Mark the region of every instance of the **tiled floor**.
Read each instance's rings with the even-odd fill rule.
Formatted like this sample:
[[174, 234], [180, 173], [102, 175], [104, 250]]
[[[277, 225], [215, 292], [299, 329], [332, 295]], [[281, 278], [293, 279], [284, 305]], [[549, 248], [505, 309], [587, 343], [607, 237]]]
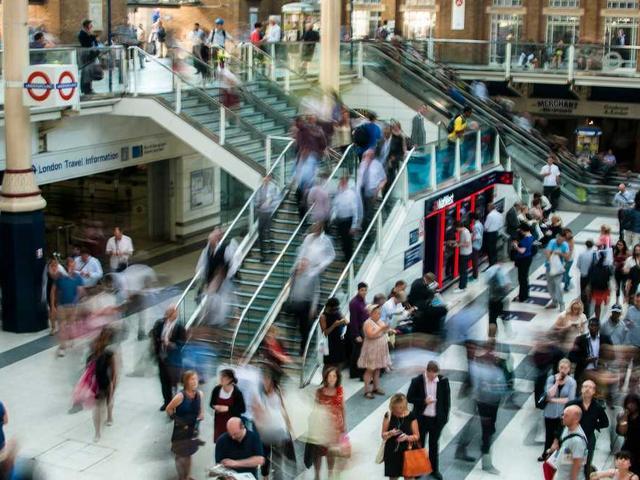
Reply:
[[[175, 479], [172, 455], [168, 447], [172, 426], [164, 414], [159, 412], [160, 394], [159, 384], [153, 368], [137, 368], [147, 355], [149, 344], [130, 338], [121, 346], [122, 367], [115, 401], [114, 426], [105, 428], [100, 443], [92, 444], [93, 430], [90, 412], [68, 414], [71, 391], [80, 374], [87, 347], [78, 342], [67, 357], [55, 358], [53, 347], [2, 368], [0, 378], [0, 398], [9, 409], [10, 421], [6, 428], [7, 437], [19, 439], [23, 455], [36, 459], [50, 480], [104, 480], [117, 478], [158, 479]], [[541, 478], [540, 465], [535, 461], [543, 447], [534, 441], [541, 438], [542, 414], [532, 404], [532, 382], [526, 378], [517, 378], [516, 387], [524, 404], [520, 410], [499, 409], [499, 431], [494, 440], [494, 464], [503, 472], [498, 478], [482, 472], [479, 464], [467, 465], [453, 460], [453, 450], [463, 428], [474, 420], [468, 400], [459, 398], [460, 379], [466, 363], [463, 347], [452, 345], [439, 354], [422, 350], [407, 350], [394, 354], [394, 372], [382, 377], [388, 396], [397, 391], [406, 392], [410, 378], [423, 368], [428, 359], [437, 358], [452, 380], [453, 409], [440, 443], [445, 478], [453, 480], [513, 479], [534, 480]], [[383, 467], [374, 463], [383, 415], [387, 408], [388, 398], [365, 400], [362, 396], [362, 383], [345, 378], [349, 434], [353, 447], [353, 457], [346, 463], [341, 479], [383, 479]], [[509, 336], [501, 328], [498, 341], [512, 346], [514, 367], [524, 364], [527, 351], [541, 332], [549, 328], [558, 314], [532, 304], [512, 304], [509, 308], [529, 314], [526, 321], [513, 320]], [[288, 388], [286, 398], [297, 438], [306, 431], [316, 382], [306, 389]], [[481, 279], [470, 285], [468, 294], [463, 297], [445, 291], [445, 300], [452, 305], [452, 314], [468, 310], [470, 300], [477, 309], [486, 286]], [[210, 441], [194, 457], [193, 478], [203, 480], [205, 468], [213, 462], [213, 446]], [[169, 261], [158, 268], [176, 275], [176, 279], [189, 278], [195, 258]], [[610, 464], [608, 431], [599, 435], [595, 464], [600, 467]], [[472, 327], [471, 336], [480, 339], [486, 336], [487, 318], [484, 314]], [[543, 271], [541, 266], [531, 274], [533, 284], [542, 287], [532, 295], [544, 299], [547, 295], [539, 278]], [[600, 218], [584, 223], [588, 230], [596, 231], [602, 222], [617, 226], [613, 218]], [[212, 420], [209, 412], [202, 428], [202, 438], [209, 440], [212, 434]], [[0, 349], [10, 348], [19, 340], [1, 333]], [[582, 219], [576, 214], [563, 215], [567, 224]], [[213, 384], [210, 382], [202, 387], [207, 401]], [[146, 376], [128, 376], [134, 370], [148, 370]], [[312, 471], [300, 473], [300, 479], [313, 479]], [[565, 300], [578, 296], [575, 285]], [[478, 443], [472, 443], [471, 453], [478, 456]], [[162, 305], [150, 312], [152, 317], [161, 313]]]

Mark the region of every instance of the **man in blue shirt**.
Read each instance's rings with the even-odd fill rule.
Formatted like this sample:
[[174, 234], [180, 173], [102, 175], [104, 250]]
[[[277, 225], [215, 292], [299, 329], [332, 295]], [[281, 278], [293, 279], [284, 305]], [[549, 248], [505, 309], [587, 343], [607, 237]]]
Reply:
[[565, 307], [563, 298], [562, 281], [565, 269], [565, 264], [570, 256], [570, 248], [566, 238], [566, 233], [564, 230], [549, 242], [545, 250], [546, 259], [545, 263], [547, 283], [548, 290], [551, 298], [545, 307], [548, 309], [558, 308], [561, 312], [565, 310]]
[[75, 320], [76, 308], [79, 299], [83, 292], [83, 280], [80, 274], [76, 270], [75, 262], [72, 257], [68, 257], [66, 261], [67, 275], [60, 275], [54, 285], [52, 292], [53, 297], [57, 306], [55, 314], [59, 331], [60, 344], [57, 352], [58, 356], [64, 356], [69, 336], [69, 331], [71, 326]]
[[261, 443], [257, 434], [246, 429], [241, 419], [237, 417], [233, 417], [227, 421], [227, 432], [220, 436], [216, 443], [215, 454], [215, 462], [221, 464], [225, 467], [233, 470], [238, 473], [251, 473], [257, 480], [258, 476], [258, 467], [262, 466], [265, 460]]
[[472, 259], [473, 279], [477, 280], [479, 276], [479, 271], [478, 267], [480, 259], [483, 243], [484, 227], [479, 215], [476, 211], [470, 215], [473, 221], [472, 236]]

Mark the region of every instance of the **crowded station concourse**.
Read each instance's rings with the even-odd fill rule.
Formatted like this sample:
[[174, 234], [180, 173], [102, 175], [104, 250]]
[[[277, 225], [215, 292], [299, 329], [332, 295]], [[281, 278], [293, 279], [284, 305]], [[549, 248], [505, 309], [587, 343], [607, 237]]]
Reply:
[[[640, 469], [640, 186], [636, 142], [630, 135], [635, 106], [611, 104], [601, 112], [599, 100], [637, 90], [637, 24], [615, 16], [634, 2], [609, 2], [602, 16], [584, 4], [583, 32], [593, 40], [572, 38], [558, 16], [579, 9], [579, 2], [549, 2], [547, 38], [522, 42], [535, 29], [512, 8], [537, 12], [535, 2], [477, 2], [434, 2], [421, 11], [409, 2], [379, 9], [326, 1], [253, 6], [202, 2], [112, 2], [104, 9], [92, 3], [13, 0], [2, 5], [3, 171], [0, 193], [0, 319], [0, 479], [352, 479], [598, 479], [639, 480]], [[469, 40], [488, 24], [502, 32], [503, 12], [521, 19], [499, 38]], [[601, 90], [591, 99], [565, 100], [591, 81]], [[487, 49], [462, 61], [469, 42]], [[530, 102], [533, 90], [557, 97]]]

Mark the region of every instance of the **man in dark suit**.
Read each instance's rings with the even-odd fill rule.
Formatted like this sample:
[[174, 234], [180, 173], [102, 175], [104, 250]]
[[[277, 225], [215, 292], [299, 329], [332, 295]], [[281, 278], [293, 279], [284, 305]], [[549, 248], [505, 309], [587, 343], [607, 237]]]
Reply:
[[574, 379], [579, 382], [584, 380], [583, 376], [586, 370], [593, 370], [598, 369], [600, 360], [604, 356], [602, 351], [613, 346], [611, 339], [608, 335], [600, 333], [600, 323], [597, 317], [592, 317], [588, 323], [588, 333], [576, 337], [572, 350], [569, 354], [569, 359], [576, 364]]
[[418, 109], [418, 113], [413, 117], [412, 122], [411, 137], [411, 142], [416, 148], [420, 148], [426, 144], [426, 134], [425, 125], [426, 117], [428, 110], [427, 105], [421, 105]]
[[518, 239], [518, 230], [520, 225], [520, 221], [518, 217], [521, 207], [521, 202], [515, 202], [511, 208], [507, 212], [505, 222], [505, 229], [511, 240], [514, 240]]
[[151, 337], [155, 355], [158, 362], [159, 374], [163, 398], [163, 404], [159, 410], [165, 411], [167, 405], [172, 399], [179, 380], [182, 366], [181, 350], [186, 340], [186, 329], [177, 321], [177, 308], [172, 305], [167, 309], [163, 318], [156, 321], [151, 332]]
[[439, 374], [439, 367], [436, 361], [430, 361], [427, 366], [426, 371], [412, 379], [407, 395], [407, 401], [413, 405], [413, 411], [418, 421], [421, 442], [424, 445], [428, 433], [428, 447], [430, 460], [433, 470], [431, 476], [439, 480], [443, 478], [439, 471], [439, 452], [438, 441], [443, 428], [448, 421], [451, 404], [449, 379]]

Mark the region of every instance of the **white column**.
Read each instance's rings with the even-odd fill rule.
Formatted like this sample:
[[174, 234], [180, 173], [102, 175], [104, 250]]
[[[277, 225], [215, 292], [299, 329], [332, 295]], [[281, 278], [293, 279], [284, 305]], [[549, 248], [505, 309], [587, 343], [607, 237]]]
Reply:
[[460, 138], [456, 138], [455, 151], [454, 170], [453, 175], [456, 180], [460, 180], [461, 174], [461, 142]]
[[320, 85], [326, 91], [339, 91], [340, 55], [340, 36], [341, 4], [340, 0], [322, 0], [321, 4], [320, 53]]
[[32, 168], [30, 111], [22, 103], [22, 90], [24, 70], [29, 64], [28, 23], [28, 0], [12, 0], [3, 2], [3, 35], [4, 39], [3, 74], [5, 84], [4, 103], [6, 162], [5, 172], [0, 194], [0, 212], [30, 212], [43, 209], [47, 204], [40, 194]]
[[499, 134], [496, 133], [494, 148], [493, 161], [494, 165], [499, 165], [500, 163], [500, 138]]
[[505, 79], [509, 80], [511, 75], [511, 66], [512, 48], [512, 44], [513, 43], [509, 42], [506, 44], [505, 63]]
[[482, 158], [481, 135], [481, 130], [479, 129], [476, 133], [476, 138], [475, 161], [475, 168], [478, 172], [482, 170]]
[[435, 143], [431, 145], [431, 151], [429, 171], [429, 180], [430, 188], [434, 191], [437, 187], [437, 179], [436, 156], [436, 147]]

